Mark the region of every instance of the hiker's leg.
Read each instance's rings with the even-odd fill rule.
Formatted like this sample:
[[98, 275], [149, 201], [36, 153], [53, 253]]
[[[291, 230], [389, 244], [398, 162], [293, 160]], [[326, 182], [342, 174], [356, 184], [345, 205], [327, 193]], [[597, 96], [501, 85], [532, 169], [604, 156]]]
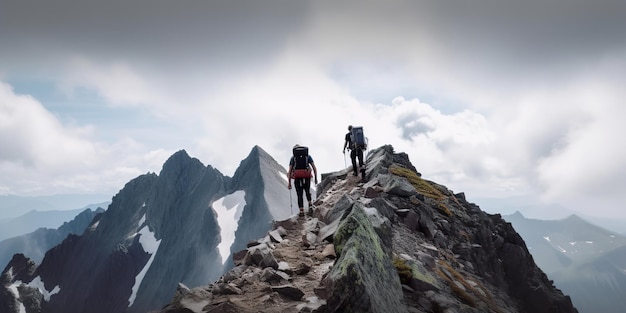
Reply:
[[295, 189], [296, 189], [297, 198], [298, 206], [300, 210], [303, 210], [304, 205], [303, 207], [304, 202], [303, 198], [304, 184], [304, 180], [299, 178], [294, 180]]
[[313, 214], [312, 198], [310, 190], [310, 186], [311, 178], [305, 178], [304, 181], [304, 190], [306, 193], [307, 203], [308, 208], [308, 212], [309, 216], [312, 216]]
[[350, 153], [351, 160], [353, 168], [353, 172], [356, 176], [357, 172], [356, 154], [356, 149], [352, 149]]
[[363, 159], [363, 150], [359, 148], [357, 152], [359, 163], [360, 167], [363, 167], [364, 164]]
[[305, 178], [304, 181], [304, 189], [309, 206], [310, 208], [311, 204], [312, 196], [311, 197], [310, 186], [311, 178]]

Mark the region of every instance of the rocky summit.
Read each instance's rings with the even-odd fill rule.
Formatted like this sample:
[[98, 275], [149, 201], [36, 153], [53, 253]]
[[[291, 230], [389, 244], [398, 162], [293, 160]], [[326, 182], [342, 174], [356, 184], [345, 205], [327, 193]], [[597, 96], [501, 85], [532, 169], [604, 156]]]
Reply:
[[535, 263], [524, 242], [512, 226], [497, 215], [486, 214], [476, 205], [466, 201], [463, 193], [455, 194], [442, 185], [423, 179], [410, 162], [406, 154], [394, 152], [392, 146], [384, 146], [368, 153], [366, 175], [363, 179], [349, 175], [349, 170], [323, 175], [312, 214], [304, 217], [293, 217], [275, 222], [265, 236], [248, 243], [246, 248], [232, 255], [233, 268], [207, 286], [189, 288], [180, 283], [171, 302], [162, 309], [161, 313], [190, 312], [361, 312], [521, 312], [544, 313], [577, 312], [570, 298], [557, 289]]

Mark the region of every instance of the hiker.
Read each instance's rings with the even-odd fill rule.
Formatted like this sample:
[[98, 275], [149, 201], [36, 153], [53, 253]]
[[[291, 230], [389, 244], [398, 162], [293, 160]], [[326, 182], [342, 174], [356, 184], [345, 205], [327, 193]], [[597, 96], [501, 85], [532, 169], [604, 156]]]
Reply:
[[[347, 147], [350, 152], [350, 156], [353, 168], [353, 175], [356, 176], [358, 175], [357, 162], [357, 156], [358, 160], [359, 167], [362, 171], [364, 170], [363, 165], [364, 167], [363, 156], [363, 152], [366, 148], [366, 145], [364, 143], [360, 144], [357, 144], [355, 136], [353, 134], [353, 129], [352, 125], [348, 125], [348, 132], [345, 136], [345, 141], [343, 149], [344, 155]], [[362, 130], [361, 126], [360, 129]], [[362, 131], [361, 132], [362, 137]]]
[[311, 171], [312, 168], [315, 180], [315, 184], [318, 184], [317, 173], [317, 169], [312, 158], [308, 153], [308, 148], [297, 144], [293, 148], [293, 155], [290, 160], [289, 165], [289, 169], [287, 175], [288, 185], [288, 189], [291, 189], [291, 179], [293, 179], [296, 191], [299, 210], [299, 215], [304, 217], [304, 208], [303, 191], [305, 192], [308, 203], [308, 211], [309, 215], [313, 215], [313, 210], [312, 199], [310, 191], [310, 186], [312, 174]]

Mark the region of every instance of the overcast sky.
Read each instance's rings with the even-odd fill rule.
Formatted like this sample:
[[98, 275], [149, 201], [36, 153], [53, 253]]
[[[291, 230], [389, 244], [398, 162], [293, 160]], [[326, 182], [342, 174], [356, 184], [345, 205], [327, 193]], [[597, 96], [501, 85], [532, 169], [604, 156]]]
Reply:
[[534, 194], [587, 214], [624, 217], [626, 197], [626, 102], [626, 2], [621, 0], [431, 1], [120, 1], [0, 1], [0, 194], [33, 195], [64, 193], [116, 193], [128, 180], [147, 172], [159, 172], [165, 159], [180, 149], [230, 176], [255, 145], [259, 145], [286, 166], [293, 144], [308, 145], [321, 173], [344, 168], [343, 140], [348, 124], [364, 126], [372, 148], [388, 144], [407, 154], [423, 176], [471, 198]]

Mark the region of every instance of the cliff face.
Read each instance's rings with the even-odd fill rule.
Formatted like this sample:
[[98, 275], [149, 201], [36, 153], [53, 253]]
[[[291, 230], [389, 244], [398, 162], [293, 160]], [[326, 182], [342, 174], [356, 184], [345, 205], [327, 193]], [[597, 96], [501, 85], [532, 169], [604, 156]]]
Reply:
[[486, 214], [476, 205], [466, 201], [463, 194], [455, 194], [443, 186], [420, 178], [405, 154], [394, 154], [392, 146], [385, 146], [368, 153], [366, 183], [348, 174], [349, 170], [325, 175], [318, 189], [318, 198], [313, 216], [293, 217], [275, 223], [273, 229], [257, 241], [248, 243], [248, 247], [235, 255], [233, 268], [212, 284], [191, 289], [181, 285], [169, 305], [161, 312], [445, 312], [577, 312], [568, 296], [556, 289], [534, 262], [523, 241], [510, 224], [497, 215]]

